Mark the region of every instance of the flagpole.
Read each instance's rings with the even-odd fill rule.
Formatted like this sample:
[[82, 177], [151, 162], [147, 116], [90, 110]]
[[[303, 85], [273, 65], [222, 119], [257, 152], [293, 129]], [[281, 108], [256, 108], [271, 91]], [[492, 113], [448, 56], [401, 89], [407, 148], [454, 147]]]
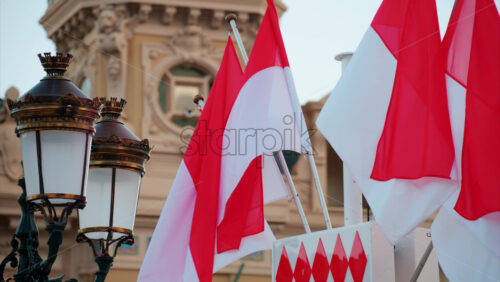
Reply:
[[[312, 233], [308, 223], [302, 206], [300, 201], [294, 184], [289, 170], [287, 165], [282, 151], [277, 152], [280, 165], [284, 173], [288, 183], [290, 191], [292, 194], [298, 211], [302, 222], [304, 226], [306, 233]], [[233, 13], [229, 13], [224, 19], [229, 23], [231, 27], [244, 61], [245, 65], [248, 63], [248, 57], [236, 24], [237, 15]]]
[[416, 282], [422, 271], [432, 251], [433, 247], [432, 240], [431, 240], [428, 245], [424, 253], [421, 258], [421, 259], [414, 272], [412, 276], [410, 281], [412, 282]]
[[307, 139], [306, 142], [302, 142], [302, 146], [307, 146], [305, 149], [307, 154], [316, 189], [319, 199], [325, 221], [327, 230], [332, 228], [332, 227], [326, 203], [324, 198], [323, 191], [319, 178], [314, 158], [313, 153], [312, 145], [308, 142], [312, 139], [310, 139], [309, 132], [306, 124], [304, 118], [301, 108], [297, 99], [296, 89], [294, 81], [290, 71], [288, 69], [285, 73], [285, 77], [290, 94], [290, 96], [294, 109], [294, 113], [300, 113], [298, 118], [300, 118], [301, 126], [301, 137], [304, 129], [305, 131], [306, 129], [308, 141]]

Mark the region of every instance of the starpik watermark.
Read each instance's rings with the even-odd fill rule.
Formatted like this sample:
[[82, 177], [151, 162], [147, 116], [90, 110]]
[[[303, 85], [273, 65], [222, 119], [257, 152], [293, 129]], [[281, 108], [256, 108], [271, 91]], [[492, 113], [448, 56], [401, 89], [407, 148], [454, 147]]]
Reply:
[[313, 153], [310, 138], [315, 134], [317, 130], [308, 130], [303, 119], [303, 115], [284, 115], [279, 125], [274, 127], [250, 128], [220, 128], [211, 126], [209, 121], [205, 119], [200, 119], [197, 124], [196, 128], [189, 127], [182, 130], [180, 135], [180, 139], [183, 144], [179, 149], [181, 153], [188, 156], [213, 154], [220, 156], [273, 155], [273, 153], [284, 150], [290, 150], [304, 153], [310, 151]]

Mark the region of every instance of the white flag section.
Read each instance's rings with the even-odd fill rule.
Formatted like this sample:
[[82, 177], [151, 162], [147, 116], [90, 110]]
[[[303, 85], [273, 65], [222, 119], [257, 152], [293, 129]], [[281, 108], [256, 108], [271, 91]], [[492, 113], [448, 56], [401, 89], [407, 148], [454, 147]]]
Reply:
[[[385, 0], [380, 8], [339, 81], [323, 108], [316, 122], [319, 129], [351, 172], [373, 211], [374, 217], [390, 242], [394, 244], [432, 214], [456, 189], [458, 183], [450, 179], [453, 157], [451, 134], [446, 106], [444, 72], [431, 71], [439, 61], [439, 34], [435, 34], [437, 23], [435, 3], [431, 0]], [[423, 26], [419, 21], [405, 21], [405, 16], [409, 18], [422, 17]], [[432, 34], [436, 35], [414, 43], [423, 34]], [[423, 51], [426, 56], [415, 60]], [[387, 176], [377, 176], [381, 173], [390, 172]], [[415, 88], [415, 80], [422, 85]], [[419, 78], [423, 74], [427, 74], [427, 78]], [[445, 115], [435, 114], [442, 110]]]
[[230, 38], [220, 69], [188, 147], [154, 233], [139, 274], [139, 281], [211, 281], [213, 273], [230, 263], [252, 252], [271, 248], [274, 237], [264, 218], [263, 205], [288, 196], [285, 185], [272, 153], [282, 150], [302, 151], [301, 123], [295, 120], [300, 113], [295, 113], [292, 98], [295, 93], [290, 93], [287, 83], [288, 62], [279, 29], [277, 14], [271, 0], [259, 29], [247, 67], [243, 74]]
[[443, 43], [447, 56], [446, 60], [448, 101], [455, 151], [455, 163], [459, 173], [460, 189], [451, 196], [442, 207], [431, 228], [434, 247], [442, 269], [450, 281], [500, 281], [500, 179], [499, 174], [500, 164], [500, 84], [498, 80], [500, 76], [500, 17], [492, 0], [459, 0], [456, 4]]

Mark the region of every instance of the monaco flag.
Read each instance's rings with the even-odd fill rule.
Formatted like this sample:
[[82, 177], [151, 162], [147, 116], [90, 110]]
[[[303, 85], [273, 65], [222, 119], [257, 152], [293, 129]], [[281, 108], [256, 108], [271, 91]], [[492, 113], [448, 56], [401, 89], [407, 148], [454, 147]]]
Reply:
[[446, 77], [450, 117], [456, 156], [455, 162], [459, 172], [460, 190], [455, 192], [445, 204], [434, 221], [431, 229], [434, 247], [442, 269], [450, 281], [498, 281], [500, 277], [500, 16], [493, 0], [457, 0], [443, 42], [446, 64]]
[[345, 71], [324, 106], [316, 122], [318, 127], [351, 172], [373, 211], [375, 219], [391, 243], [394, 244], [432, 214], [457, 187], [456, 174], [452, 172], [454, 153], [447, 104], [445, 79], [440, 48], [440, 38], [435, 0], [384, 0]]
[[286, 188], [272, 153], [282, 150], [302, 151], [300, 124], [294, 120], [299, 113], [293, 111], [293, 94], [287, 89], [288, 62], [279, 29], [277, 16], [274, 6], [271, 1], [261, 24], [247, 67], [242, 73], [233, 45], [229, 39], [220, 69], [183, 159], [155, 230], [139, 274], [139, 281], [211, 281], [213, 272], [245, 255], [259, 250], [271, 248], [274, 237], [264, 218], [263, 205], [287, 196]]

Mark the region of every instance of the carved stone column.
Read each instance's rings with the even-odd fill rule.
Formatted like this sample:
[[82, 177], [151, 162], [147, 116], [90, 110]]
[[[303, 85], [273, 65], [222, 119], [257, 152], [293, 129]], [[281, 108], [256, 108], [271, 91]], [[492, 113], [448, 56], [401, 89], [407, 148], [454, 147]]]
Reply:
[[[107, 92], [107, 96], [112, 97], [125, 98], [125, 86], [127, 75], [126, 67], [127, 63], [128, 40], [131, 38], [132, 34], [130, 30], [131, 19], [127, 17], [127, 11], [125, 6], [112, 6], [108, 5], [100, 8], [97, 21], [98, 47], [104, 58]], [[146, 8], [140, 11], [146, 13]]]

